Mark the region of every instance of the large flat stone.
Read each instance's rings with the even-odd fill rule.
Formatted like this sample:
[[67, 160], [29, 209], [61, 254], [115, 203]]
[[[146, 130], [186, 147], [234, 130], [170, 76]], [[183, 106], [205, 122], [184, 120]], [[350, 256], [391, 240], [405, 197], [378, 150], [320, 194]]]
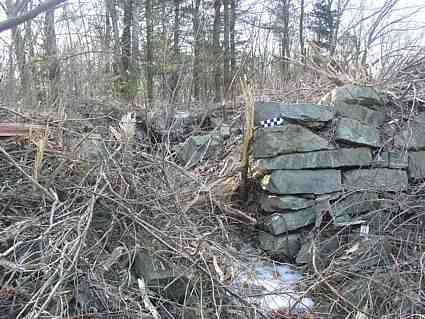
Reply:
[[284, 107], [284, 103], [274, 102], [255, 102], [254, 107], [254, 124], [255, 126], [259, 126], [261, 121], [280, 117], [281, 111]]
[[267, 128], [262, 128], [255, 131], [253, 145], [254, 158], [262, 158], [273, 157], [282, 154], [305, 152], [330, 149], [334, 148], [327, 140], [315, 134], [309, 130], [299, 125], [288, 124], [281, 127]]
[[336, 192], [342, 190], [341, 179], [341, 173], [337, 170], [278, 170], [274, 171], [269, 175], [264, 177], [262, 183], [263, 187], [268, 191], [272, 193], [285, 195], [300, 194], [323, 194]]
[[180, 267], [176, 266], [165, 265], [161, 260], [152, 255], [146, 253], [138, 252], [134, 255], [134, 258], [131, 269], [135, 276], [145, 278], [147, 287], [155, 292], [176, 302], [184, 302], [186, 289], [191, 286], [189, 278], [182, 273], [182, 269]]
[[272, 215], [265, 218], [260, 227], [269, 233], [277, 236], [292, 231], [314, 224], [315, 220], [315, 209], [310, 207], [305, 209], [293, 212], [280, 213], [276, 213]]
[[285, 235], [275, 236], [266, 232], [259, 231], [258, 236], [259, 247], [265, 251], [271, 254], [276, 254], [283, 255], [288, 257], [293, 258], [297, 255], [301, 247], [302, 235], [297, 233], [293, 234]]
[[385, 151], [378, 154], [376, 154], [371, 164], [372, 167], [377, 168], [384, 168], [403, 169], [407, 169], [408, 165], [408, 157], [406, 152], [390, 151]]
[[342, 118], [338, 120], [336, 129], [336, 133], [335, 138], [337, 142], [340, 142], [358, 145], [366, 145], [376, 147], [378, 147], [379, 143], [379, 131], [374, 127], [368, 126], [356, 120], [346, 118]]
[[320, 125], [320, 123], [325, 123], [331, 120], [335, 117], [335, 110], [331, 107], [314, 104], [287, 104], [276, 102], [256, 102], [254, 105], [254, 125], [259, 126], [261, 121], [274, 118], [279, 117], [315, 126], [314, 124]]
[[408, 173], [410, 178], [415, 179], [420, 179], [425, 178], [425, 151], [421, 151], [417, 152], [409, 152], [408, 157], [408, 163], [409, 161], [408, 169]]
[[315, 249], [315, 261], [317, 265], [314, 265], [320, 269], [324, 269], [327, 265], [335, 251], [339, 248], [339, 242], [337, 236], [332, 237], [324, 240], [316, 241], [309, 240], [303, 243], [303, 244], [297, 255], [296, 260], [296, 264], [311, 264], [313, 261], [313, 245]]
[[410, 127], [402, 130], [394, 137], [394, 144], [400, 148], [411, 150], [425, 150], [425, 124], [413, 121], [410, 125]]
[[264, 211], [272, 213], [275, 212], [287, 210], [298, 210], [309, 207], [313, 206], [315, 202], [314, 200], [297, 196], [283, 196], [269, 195], [265, 195], [261, 200], [261, 207]]
[[211, 134], [210, 135], [194, 136], [189, 137], [177, 150], [177, 157], [185, 164], [195, 164], [203, 159], [207, 159], [211, 157], [215, 154], [219, 153], [222, 147], [223, 140], [219, 135]]
[[408, 157], [406, 153], [404, 152], [387, 152], [388, 154], [389, 168], [398, 169], [407, 169], [408, 167]]
[[334, 109], [327, 106], [320, 105], [314, 104], [287, 104], [283, 109], [282, 107], [280, 116], [285, 119], [291, 120], [310, 127], [318, 127], [330, 121], [334, 118], [336, 113]]
[[346, 194], [344, 194], [341, 198], [331, 205], [330, 209], [330, 213], [335, 223], [343, 223], [352, 221], [352, 219], [364, 213], [373, 211], [382, 208], [382, 201], [380, 200], [377, 192], [363, 191], [365, 192], [357, 192]]
[[375, 111], [363, 106], [356, 104], [354, 105], [339, 101], [335, 101], [335, 107], [337, 114], [346, 117], [357, 120], [361, 122], [367, 124], [365, 125], [379, 126], [383, 124], [385, 120], [385, 116], [383, 112]]
[[401, 170], [381, 168], [375, 168], [373, 169], [360, 169], [347, 171], [343, 173], [343, 186], [348, 190], [355, 190], [364, 189], [384, 191], [402, 191], [407, 189], [408, 183], [407, 172]]
[[359, 104], [371, 108], [376, 109], [380, 109], [384, 104], [383, 100], [375, 89], [370, 87], [366, 87], [351, 85], [347, 85], [340, 87], [336, 88], [334, 92], [334, 99], [335, 103], [339, 102], [343, 102], [351, 104]]
[[272, 158], [268, 158], [259, 160], [258, 166], [263, 169], [267, 170], [290, 169], [328, 168], [330, 168], [364, 166], [370, 165], [372, 158], [372, 154], [371, 149], [364, 147], [358, 148], [344, 148], [333, 150], [329, 150], [305, 153], [289, 154], [282, 155]]

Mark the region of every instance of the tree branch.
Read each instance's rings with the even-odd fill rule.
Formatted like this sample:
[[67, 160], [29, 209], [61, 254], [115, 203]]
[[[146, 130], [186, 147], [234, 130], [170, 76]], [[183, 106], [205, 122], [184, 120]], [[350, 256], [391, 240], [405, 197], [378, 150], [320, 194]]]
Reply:
[[43, 3], [42, 3], [37, 7], [33, 9], [25, 14], [17, 17], [10, 18], [2, 22], [0, 22], [0, 33], [7, 30], [12, 28], [29, 20], [34, 18], [41, 13], [53, 8], [59, 4], [64, 2], [67, 0], [48, 0]]

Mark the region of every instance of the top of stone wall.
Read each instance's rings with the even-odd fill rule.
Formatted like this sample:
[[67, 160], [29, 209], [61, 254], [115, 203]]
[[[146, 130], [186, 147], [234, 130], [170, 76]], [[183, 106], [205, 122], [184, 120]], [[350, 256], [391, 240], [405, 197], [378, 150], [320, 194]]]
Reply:
[[382, 98], [374, 88], [367, 87], [363, 87], [352, 85], [348, 85], [336, 88], [333, 92], [333, 100], [339, 103], [356, 104], [368, 107], [375, 110], [379, 110], [383, 108], [384, 103]]

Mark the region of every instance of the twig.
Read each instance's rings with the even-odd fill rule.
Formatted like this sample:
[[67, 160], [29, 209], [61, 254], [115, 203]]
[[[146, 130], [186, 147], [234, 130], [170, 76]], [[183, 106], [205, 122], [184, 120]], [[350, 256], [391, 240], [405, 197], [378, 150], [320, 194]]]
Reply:
[[4, 148], [0, 146], [0, 152], [4, 154], [9, 161], [28, 179], [39, 189], [47, 195], [51, 200], [56, 201], [56, 199], [54, 195], [47, 189], [40, 184], [31, 176], [24, 171], [19, 165], [7, 152]]
[[[146, 289], [146, 285], [144, 280], [143, 277], [140, 277], [136, 280], [138, 280], [138, 284], [139, 290], [141, 294], [145, 307], [148, 309], [152, 316], [156, 319], [161, 319], [161, 317], [158, 311], [153, 304], [150, 299], [147, 293]], [[143, 317], [144, 316], [140, 317], [143, 318]]]

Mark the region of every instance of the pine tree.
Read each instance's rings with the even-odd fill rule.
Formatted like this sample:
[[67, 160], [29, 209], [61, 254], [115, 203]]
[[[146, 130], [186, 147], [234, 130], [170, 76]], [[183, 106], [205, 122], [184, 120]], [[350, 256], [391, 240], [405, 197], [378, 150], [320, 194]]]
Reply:
[[316, 36], [316, 41], [319, 43], [320, 47], [330, 50], [333, 42], [333, 38], [335, 31], [337, 12], [332, 9], [332, 1], [324, 0], [317, 0], [313, 5], [313, 9], [310, 14], [310, 19], [311, 17], [309, 28]]

